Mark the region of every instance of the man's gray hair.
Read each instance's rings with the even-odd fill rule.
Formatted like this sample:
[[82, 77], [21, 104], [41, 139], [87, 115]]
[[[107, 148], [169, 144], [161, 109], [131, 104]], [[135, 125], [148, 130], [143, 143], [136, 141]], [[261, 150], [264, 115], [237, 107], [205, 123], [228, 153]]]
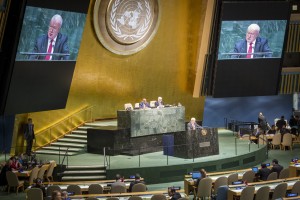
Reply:
[[260, 28], [259, 25], [255, 24], [252, 24], [248, 26], [248, 30], [253, 30], [259, 32], [260, 32]]
[[60, 26], [62, 26], [63, 20], [61, 16], [62, 15], [57, 14], [53, 16], [51, 20], [52, 21], [54, 21], [59, 22]]

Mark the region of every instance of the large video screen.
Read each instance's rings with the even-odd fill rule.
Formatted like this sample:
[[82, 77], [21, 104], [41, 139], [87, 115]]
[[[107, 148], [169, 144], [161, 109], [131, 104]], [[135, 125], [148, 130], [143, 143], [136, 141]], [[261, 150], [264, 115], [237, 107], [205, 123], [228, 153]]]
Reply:
[[[282, 54], [283, 47], [287, 23], [287, 20], [249, 20], [245, 21], [222, 21], [220, 38], [218, 50], [218, 59], [225, 59], [248, 58], [281, 58]], [[250, 53], [249, 51], [250, 43], [251, 45]]]
[[59, 10], [28, 6], [27, 5], [25, 12], [22, 29], [19, 42], [16, 58], [16, 60], [76, 60], [78, 53], [86, 18], [86, 14], [82, 13]]
[[14, 114], [59, 109], [65, 108], [66, 104], [80, 46], [83, 32], [86, 21], [86, 14], [88, 10], [89, 0], [53, 0], [49, 1], [33, 0], [27, 0], [23, 12], [24, 13], [17, 47], [15, 59], [4, 112], [7, 114]]
[[220, 14], [215, 28], [219, 30], [215, 45], [215, 60], [213, 68], [213, 84], [212, 93], [213, 97], [232, 97], [257, 96], [276, 95], [278, 91], [284, 50], [287, 37], [287, 32], [290, 15], [291, 6], [288, 1], [231, 1], [219, 0], [220, 4], [219, 10]]

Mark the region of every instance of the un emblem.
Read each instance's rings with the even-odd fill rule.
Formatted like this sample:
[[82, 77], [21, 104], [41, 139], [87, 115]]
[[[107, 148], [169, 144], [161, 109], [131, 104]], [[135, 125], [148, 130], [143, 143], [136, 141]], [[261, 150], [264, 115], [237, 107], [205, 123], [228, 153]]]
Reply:
[[159, 5], [158, 0], [96, 0], [94, 8], [94, 28], [98, 38], [104, 47], [117, 54], [126, 55], [132, 54], [144, 48], [155, 35], [159, 22]]
[[207, 130], [206, 129], [202, 129], [201, 132], [203, 136], [206, 136], [207, 134]]

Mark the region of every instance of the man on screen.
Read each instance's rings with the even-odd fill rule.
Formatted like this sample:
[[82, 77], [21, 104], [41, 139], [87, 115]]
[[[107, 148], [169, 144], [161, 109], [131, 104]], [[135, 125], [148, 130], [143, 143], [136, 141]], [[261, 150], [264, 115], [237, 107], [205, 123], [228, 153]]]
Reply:
[[[49, 26], [48, 33], [41, 36], [37, 38], [34, 48], [33, 53], [37, 53], [30, 56], [31, 61], [32, 60], [69, 60], [69, 56], [68, 37], [65, 35], [60, 33], [60, 29], [63, 21], [61, 16], [57, 14], [51, 18], [51, 20]], [[47, 55], [38, 55], [38, 53], [47, 53]]]
[[256, 24], [252, 24], [248, 27], [245, 39], [241, 40], [236, 43], [234, 49], [234, 54], [230, 56], [232, 57], [230, 58], [255, 58], [272, 57], [272, 53], [270, 48], [268, 44], [268, 39], [259, 37], [260, 27]]

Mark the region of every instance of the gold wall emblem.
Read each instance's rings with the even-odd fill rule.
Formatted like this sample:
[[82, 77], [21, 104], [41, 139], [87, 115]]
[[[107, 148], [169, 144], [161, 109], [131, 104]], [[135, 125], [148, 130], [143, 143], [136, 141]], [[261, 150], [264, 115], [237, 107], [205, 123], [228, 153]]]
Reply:
[[96, 0], [94, 7], [94, 27], [97, 37], [105, 48], [117, 54], [126, 55], [135, 53], [145, 47], [155, 35], [159, 22], [159, 4], [158, 0]]

